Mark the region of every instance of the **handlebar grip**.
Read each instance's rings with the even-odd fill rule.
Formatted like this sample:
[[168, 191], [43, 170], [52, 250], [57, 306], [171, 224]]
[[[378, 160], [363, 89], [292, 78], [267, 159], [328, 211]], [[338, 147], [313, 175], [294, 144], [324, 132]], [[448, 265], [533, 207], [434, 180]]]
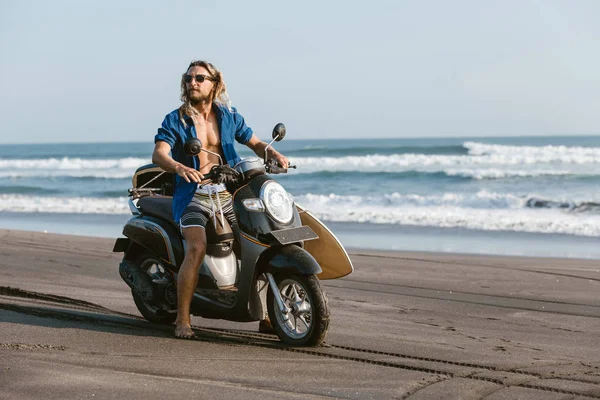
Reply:
[[243, 177], [240, 173], [235, 171], [234, 169], [227, 165], [214, 165], [208, 173], [204, 174], [204, 179], [212, 181], [212, 183], [238, 183], [242, 181]]
[[214, 180], [216, 177], [216, 175], [213, 170], [212, 170], [205, 174], [203, 174], [203, 176], [205, 180], [209, 180], [214, 181]]
[[269, 173], [275, 174], [286, 173], [287, 173], [287, 168], [280, 167], [277, 163], [277, 165], [274, 164], [269, 167]]

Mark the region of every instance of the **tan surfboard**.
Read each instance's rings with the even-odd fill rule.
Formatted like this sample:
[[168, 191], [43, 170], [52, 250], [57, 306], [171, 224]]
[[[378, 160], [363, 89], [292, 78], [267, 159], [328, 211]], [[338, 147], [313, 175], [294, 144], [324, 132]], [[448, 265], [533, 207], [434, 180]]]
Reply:
[[349, 256], [342, 245], [332, 232], [316, 217], [313, 214], [297, 205], [297, 206], [303, 225], [309, 226], [319, 237], [319, 239], [304, 241], [304, 248], [314, 257], [321, 267], [323, 272], [317, 276], [321, 280], [333, 279], [343, 277], [353, 272], [353, 266]]

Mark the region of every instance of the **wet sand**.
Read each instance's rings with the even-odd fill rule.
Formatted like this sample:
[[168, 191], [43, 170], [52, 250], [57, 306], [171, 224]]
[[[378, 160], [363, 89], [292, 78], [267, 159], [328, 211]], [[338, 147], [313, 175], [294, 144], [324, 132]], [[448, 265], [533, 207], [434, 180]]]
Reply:
[[290, 349], [280, 344], [274, 336], [256, 333], [257, 323], [241, 323], [193, 318], [198, 340], [184, 341], [172, 338], [172, 328], [149, 323], [140, 318], [127, 287], [120, 279], [117, 269], [121, 254], [111, 252], [114, 241], [109, 239], [0, 230], [0, 398], [20, 399], [109, 398], [257, 398], [448, 399], [569, 399], [600, 398], [600, 262], [591, 260], [482, 256], [431, 253], [350, 251], [356, 272], [346, 278], [322, 282], [329, 298], [332, 317], [326, 346], [314, 349]]

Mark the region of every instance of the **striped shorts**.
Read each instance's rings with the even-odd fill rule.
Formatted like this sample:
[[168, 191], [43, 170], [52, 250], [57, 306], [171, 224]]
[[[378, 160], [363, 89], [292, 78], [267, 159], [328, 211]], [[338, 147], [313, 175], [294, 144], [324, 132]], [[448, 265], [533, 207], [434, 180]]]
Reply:
[[[232, 195], [221, 185], [204, 185], [201, 189], [199, 188], [190, 202], [184, 211], [180, 220], [180, 229], [191, 227], [199, 227], [206, 228], [209, 219], [215, 218], [215, 213], [219, 211], [219, 203], [224, 216], [232, 227], [237, 223], [233, 209]], [[218, 214], [216, 217], [219, 218]]]

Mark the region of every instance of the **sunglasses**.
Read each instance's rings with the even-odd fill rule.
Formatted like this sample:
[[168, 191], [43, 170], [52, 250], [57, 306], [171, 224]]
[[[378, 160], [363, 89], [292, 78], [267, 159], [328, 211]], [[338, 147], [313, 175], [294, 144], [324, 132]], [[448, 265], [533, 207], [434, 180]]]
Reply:
[[201, 83], [205, 81], [206, 80], [215, 81], [215, 79], [207, 75], [199, 74], [198, 74], [194, 76], [187, 74], [183, 78], [185, 83], [191, 83], [194, 78], [196, 82]]

